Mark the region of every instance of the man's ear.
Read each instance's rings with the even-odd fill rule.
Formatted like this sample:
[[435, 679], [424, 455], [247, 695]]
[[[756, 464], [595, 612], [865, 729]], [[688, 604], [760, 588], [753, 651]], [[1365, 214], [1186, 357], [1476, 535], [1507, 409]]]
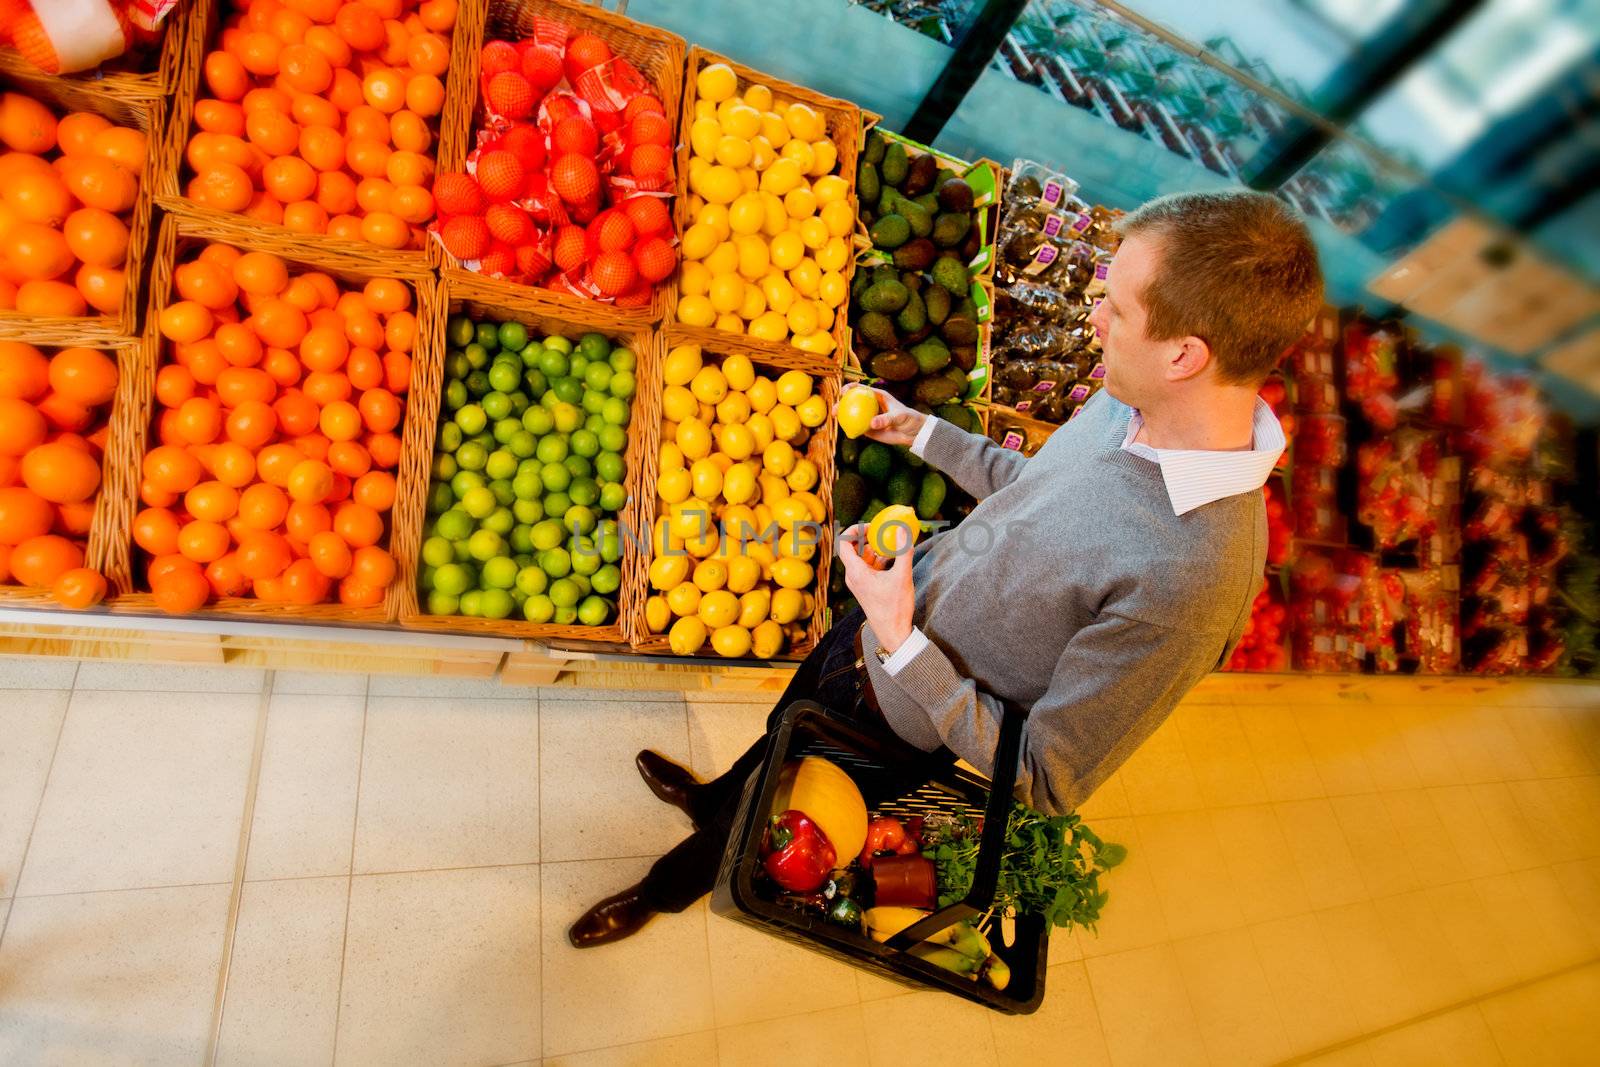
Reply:
[[1176, 342], [1176, 347], [1169, 356], [1167, 364], [1167, 377], [1169, 381], [1184, 381], [1197, 377], [1209, 367], [1211, 362], [1211, 353], [1207, 342], [1196, 336], [1187, 336]]

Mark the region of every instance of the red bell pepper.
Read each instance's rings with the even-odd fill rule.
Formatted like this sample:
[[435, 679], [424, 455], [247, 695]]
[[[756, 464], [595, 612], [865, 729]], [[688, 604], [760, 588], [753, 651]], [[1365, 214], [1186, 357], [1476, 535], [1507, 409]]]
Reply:
[[765, 870], [779, 886], [792, 892], [809, 893], [821, 887], [835, 866], [836, 851], [819, 826], [801, 811], [790, 809], [772, 817], [763, 843], [762, 854]]
[[918, 852], [920, 847], [918, 842], [899, 819], [891, 816], [880, 816], [870, 820], [865, 841], [859, 859], [863, 868], [870, 869], [879, 854], [906, 855]]

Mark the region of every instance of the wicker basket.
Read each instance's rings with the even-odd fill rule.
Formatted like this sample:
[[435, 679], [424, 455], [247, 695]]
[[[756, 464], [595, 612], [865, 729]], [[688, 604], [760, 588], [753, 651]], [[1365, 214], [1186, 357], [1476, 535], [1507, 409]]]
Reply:
[[147, 260], [154, 188], [161, 166], [162, 99], [141, 100], [110, 93], [96, 81], [45, 75], [10, 52], [0, 52], [9, 61], [0, 65], [0, 87], [19, 91], [52, 107], [58, 113], [83, 111], [97, 114], [118, 125], [142, 130], [148, 137], [146, 166], [128, 224], [130, 232], [128, 254], [124, 269], [125, 290], [120, 311], [112, 315], [91, 314], [80, 317], [26, 315], [15, 311], [0, 311], [0, 338], [22, 340], [42, 346], [74, 346], [103, 347], [133, 343], [140, 335], [140, 314], [143, 308], [141, 286]]
[[[421, 547], [444, 374], [445, 344], [439, 343], [415, 364], [413, 395], [418, 399], [407, 420], [402, 463], [401, 494], [395, 505], [395, 553], [398, 565], [399, 622], [410, 629], [574, 642], [626, 651], [628, 630], [635, 624], [628, 613], [642, 608], [643, 600], [630, 586], [639, 576], [637, 561], [640, 538], [623, 535], [622, 584], [617, 593], [618, 616], [614, 622], [600, 627], [529, 622], [510, 618], [498, 620], [425, 614], [417, 592]], [[617, 520], [625, 532], [640, 529], [647, 452], [656, 448], [646, 437], [659, 429], [660, 397], [658, 339], [647, 329], [617, 326], [600, 306], [591, 306], [589, 315], [554, 315], [498, 304], [492, 290], [474, 290], [469, 281], [488, 281], [468, 272], [466, 278], [448, 277], [439, 286], [440, 319], [465, 311], [473, 317], [520, 322], [542, 335], [574, 336], [596, 331], [635, 350], [637, 386], [625, 452], [627, 502]]]
[[[519, 39], [531, 34], [535, 18], [555, 19], [582, 33], [591, 33], [604, 39], [616, 54], [627, 58], [655, 87], [669, 118], [676, 120], [683, 83], [685, 42], [675, 35], [576, 0], [490, 0], [470, 47], [452, 53], [451, 85], [478, 86], [481, 49], [485, 39]], [[471, 283], [478, 292], [493, 293], [493, 302], [506, 309], [548, 316], [601, 314], [618, 327], [648, 326], [663, 320], [677, 304], [677, 273], [656, 288], [648, 308], [621, 308], [481, 274], [466, 268], [436, 240], [431, 240], [430, 252], [444, 277]], [[475, 143], [479, 99], [475, 90], [452, 99], [443, 116], [440, 141], [439, 172], [461, 172]]]
[[[183, 211], [208, 220], [217, 239], [256, 245], [262, 240], [276, 240], [327, 261], [360, 264], [353, 269], [371, 273], [393, 272], [398, 276], [411, 276], [429, 264], [425, 247], [393, 250], [362, 241], [317, 234], [306, 234], [239, 214], [204, 210], [184, 194], [182, 180], [187, 172], [186, 151], [192, 131], [194, 106], [203, 93], [204, 57], [213, 50], [221, 32], [224, 16], [221, 0], [192, 0], [188, 10], [184, 56], [176, 83], [154, 191], [157, 204], [168, 211]], [[460, 0], [456, 25], [451, 32], [452, 70], [460, 63], [460, 54], [473, 36], [475, 20], [481, 19], [483, 0]], [[455, 96], [472, 90], [447, 76], [445, 105], [439, 120], [440, 132], [435, 152], [442, 152], [442, 128]]]
[[[102, 461], [102, 481], [96, 496], [94, 514], [85, 543], [85, 566], [100, 572], [108, 578], [108, 597], [126, 591], [114, 581], [108, 565], [108, 556], [112, 546], [127, 539], [122, 510], [117, 503], [130, 491], [125, 483], [130, 469], [125, 460], [126, 446], [125, 426], [118, 415], [135, 388], [137, 369], [145, 357], [142, 341], [125, 340], [115, 344], [104, 343], [94, 346], [115, 356], [119, 372], [117, 391], [105, 416], [109, 432]], [[37, 607], [62, 610], [49, 589], [0, 584], [0, 608]]]
[[[773, 355], [759, 355], [727, 342], [740, 340], [734, 335], [720, 333], [709, 347], [699, 337], [702, 332], [672, 326], [658, 333], [662, 360], [671, 347], [685, 343], [700, 343], [707, 356], [748, 355], [757, 370], [775, 377], [788, 370], [801, 370], [816, 378], [816, 390], [827, 405], [829, 416], [812, 434], [804, 453], [818, 468], [817, 494], [825, 510], [824, 533], [814, 561], [814, 573], [819, 577], [811, 591], [816, 604], [806, 626], [806, 637], [773, 659], [791, 661], [803, 659], [824, 635], [828, 627], [826, 578], [833, 552], [832, 491], [835, 474], [836, 408], [841, 386], [841, 370], [830, 365], [819, 365], [820, 357], [791, 348]], [[651, 594], [647, 574], [654, 555], [654, 529], [657, 517], [657, 495], [655, 489], [659, 476], [661, 428], [660, 396], [655, 396], [642, 475], [638, 528], [649, 537], [636, 559], [638, 571], [623, 587], [638, 599], [624, 615], [633, 625], [627, 636], [634, 651], [656, 654], [670, 654], [667, 635], [650, 633], [645, 624], [645, 602]]]
[[[679, 235], [688, 228], [688, 175], [690, 155], [688, 132], [694, 120], [697, 78], [702, 67], [717, 63], [727, 64], [736, 73], [741, 91], [751, 83], [764, 84], [773, 91], [774, 97], [807, 104], [824, 118], [828, 136], [838, 150], [837, 172], [849, 185], [847, 200], [854, 213], [856, 208], [855, 183], [862, 122], [860, 107], [850, 102], [824, 96], [806, 88], [761, 73], [697, 46], [690, 50], [685, 76], [679, 142], [676, 161], [678, 186], [674, 220]], [[733, 338], [754, 358], [757, 351], [773, 358], [808, 354], [786, 342], [767, 341], [706, 327], [692, 327], [677, 322], [675, 305], [667, 322], [710, 350], [721, 351]], [[836, 344], [834, 351], [822, 359], [842, 367], [850, 349], [847, 301], [839, 307], [831, 332]], [[854, 275], [854, 257], [848, 257], [842, 271], [847, 287]]]
[[[148, 448], [155, 404], [155, 383], [165, 345], [158, 328], [159, 313], [169, 304], [174, 268], [191, 250], [214, 239], [181, 214], [164, 218], [157, 240], [145, 334], [134, 376], [117, 409], [114, 433], [121, 441], [119, 482], [112, 527], [119, 535], [108, 548], [107, 576], [120, 594], [113, 606], [114, 611], [144, 614], [158, 613], [152, 596], [141, 588], [131, 535], [134, 516], [141, 504], [137, 495], [143, 458]], [[321, 249], [288, 247], [289, 242], [241, 244], [248, 250], [272, 252], [294, 267], [325, 272], [345, 284], [359, 287], [373, 277], [399, 277], [413, 288], [419, 332], [413, 353], [412, 381], [406, 397], [407, 412], [400, 432], [405, 441], [412, 418], [412, 397], [427, 389], [420, 372], [442, 343], [436, 281], [424, 265], [406, 273], [361, 271], [329, 264]], [[336, 603], [302, 605], [245, 598], [216, 598], [194, 616], [218, 618], [241, 617], [274, 621], [372, 626], [392, 622], [399, 610], [399, 579], [397, 575], [382, 604], [359, 608]], [[397, 478], [396, 510], [407, 488], [404, 479], [409, 466], [403, 451]], [[391, 553], [395, 547], [395, 509], [389, 515]]]

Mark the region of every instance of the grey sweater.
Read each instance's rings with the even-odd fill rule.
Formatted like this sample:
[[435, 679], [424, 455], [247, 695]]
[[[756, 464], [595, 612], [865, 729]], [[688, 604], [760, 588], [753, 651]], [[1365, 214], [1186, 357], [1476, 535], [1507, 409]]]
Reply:
[[1228, 496], [1175, 517], [1158, 464], [1120, 448], [1131, 410], [1102, 392], [1030, 459], [939, 419], [924, 449], [924, 458], [980, 501], [965, 521], [917, 546], [915, 622], [930, 642], [892, 677], [870, 652], [877, 642], [869, 626], [863, 636], [872, 687], [888, 722], [903, 739], [927, 752], [943, 745], [985, 773], [991, 773], [1000, 713], [996, 696], [1031, 708], [1017, 774], [1017, 797], [1048, 814], [1074, 810], [1158, 727], [1188, 690], [1223, 661], [1241, 636], [1265, 562], [1265, 510], [1259, 491]]

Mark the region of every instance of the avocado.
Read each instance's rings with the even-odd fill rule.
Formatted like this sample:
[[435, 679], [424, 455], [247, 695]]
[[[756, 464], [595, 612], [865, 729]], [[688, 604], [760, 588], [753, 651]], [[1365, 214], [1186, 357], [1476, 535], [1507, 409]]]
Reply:
[[[912, 470], [922, 469], [925, 465], [924, 461], [913, 453], [907, 446], [901, 446], [897, 449], [900, 459]], [[917, 404], [913, 408], [924, 414], [931, 415], [933, 411], [924, 405]]]
[[944, 369], [950, 362], [951, 354], [944, 342], [936, 338], [929, 338], [914, 346], [910, 351], [922, 374], [934, 374]]
[[908, 348], [915, 345], [932, 336], [934, 328], [931, 324], [925, 323], [922, 327], [916, 330], [902, 333], [901, 338], [901, 345]]
[[877, 284], [883, 282], [902, 282], [901, 273], [889, 265], [879, 265], [871, 271], [871, 284]]
[[896, 214], [888, 214], [878, 219], [870, 228], [869, 235], [875, 247], [886, 250], [893, 250], [906, 243], [912, 235], [912, 226], [906, 217]]
[[927, 287], [923, 276], [915, 270], [906, 269], [900, 274], [899, 279], [906, 288], [913, 292], [920, 292]]
[[945, 212], [968, 214], [972, 211], [974, 202], [972, 188], [961, 178], [950, 178], [937, 186], [937, 195], [941, 207]]
[[893, 323], [887, 315], [881, 312], [869, 311], [862, 314], [856, 325], [856, 331], [876, 348], [887, 349], [895, 347], [899, 342]]
[[933, 242], [924, 237], [917, 237], [894, 251], [895, 265], [903, 270], [910, 271], [919, 271], [927, 269], [933, 262], [937, 252]]
[[864, 478], [873, 483], [880, 483], [888, 479], [893, 463], [893, 454], [890, 447], [880, 442], [873, 441], [863, 446], [856, 464], [856, 470]]
[[976, 431], [978, 427], [977, 421], [972, 409], [955, 401], [938, 406], [935, 413], [958, 428], [970, 432]]
[[878, 129], [874, 128], [867, 133], [861, 157], [866, 161], [875, 165], [880, 164], [885, 157], [886, 141]]
[[964, 290], [953, 314], [966, 317], [976, 322], [978, 318], [977, 307], [970, 294], [970, 290]]
[[970, 372], [976, 364], [977, 350], [976, 345], [958, 345], [951, 348], [952, 365], [960, 368], [964, 372]]
[[932, 277], [935, 282], [950, 291], [952, 296], [960, 297], [968, 294], [970, 281], [966, 267], [957, 259], [951, 256], [943, 256], [936, 260], [931, 270]]
[[943, 374], [958, 390], [958, 397], [965, 394], [968, 384], [967, 372], [955, 360], [955, 353], [952, 351], [952, 363], [945, 368]]
[[901, 198], [898, 207], [901, 214], [906, 220], [909, 226], [911, 235], [921, 238], [929, 237], [933, 231], [933, 218], [931, 214], [915, 202]]
[[937, 160], [931, 155], [919, 155], [909, 161], [905, 180], [897, 184], [907, 196], [916, 197], [928, 192], [933, 187], [937, 172]]
[[[927, 521], [935, 518], [943, 504], [947, 493], [947, 484], [944, 478], [939, 472], [930, 470], [923, 475], [916, 498], [915, 508], [919, 518]], [[835, 493], [836, 511], [838, 498], [836, 488]]]
[[894, 472], [889, 478], [884, 488], [884, 495], [890, 505], [910, 505], [917, 497], [917, 482], [915, 474], [909, 469], [903, 468]]
[[919, 379], [915, 389], [915, 397], [924, 404], [935, 406], [953, 401], [961, 394], [948, 378], [941, 375]]
[[980, 230], [977, 226], [970, 226], [957, 251], [963, 262], [970, 263], [978, 256], [982, 246]]
[[953, 300], [949, 291], [939, 285], [928, 286], [924, 296], [924, 300], [928, 321], [935, 326], [941, 325], [949, 315], [952, 306]]
[[869, 523], [882, 511], [888, 506], [884, 501], [874, 497], [869, 502], [866, 508], [861, 515], [858, 522]]
[[936, 192], [945, 182], [958, 179], [958, 175], [946, 167], [942, 166], [938, 168], [933, 187]]
[[858, 303], [861, 297], [872, 284], [869, 272], [861, 269], [855, 272], [852, 282], [850, 294], [852, 303]]
[[873, 163], [863, 161], [858, 168], [858, 181], [857, 190], [859, 200], [863, 203], [875, 202], [881, 194], [881, 183], [877, 168]]
[[853, 467], [858, 459], [862, 446], [862, 441], [858, 438], [851, 438], [846, 435], [839, 435], [839, 457], [842, 464], [848, 467]]
[[895, 280], [874, 283], [861, 298], [860, 306], [865, 311], [874, 311], [888, 313], [897, 312], [906, 305], [909, 294], [904, 285]]
[[898, 189], [907, 178], [910, 162], [904, 145], [898, 142], [892, 142], [888, 144], [879, 167], [883, 182]]
[[971, 227], [971, 216], [967, 214], [944, 212], [936, 217], [931, 233], [933, 243], [942, 248], [952, 248], [960, 244]]
[[841, 527], [853, 525], [864, 510], [870, 495], [870, 491], [865, 480], [857, 472], [847, 470], [838, 474], [833, 490], [833, 503], [835, 519]]
[[870, 359], [868, 369], [873, 376], [889, 382], [905, 382], [915, 377], [919, 369], [916, 359], [904, 350], [894, 349], [878, 353]]
[[962, 315], [950, 315], [940, 327], [941, 336], [950, 345], [962, 346], [974, 344], [978, 338], [978, 325], [971, 319]]
[[922, 297], [918, 292], [910, 291], [905, 307], [896, 315], [895, 326], [908, 333], [914, 333], [927, 325], [926, 310]]
[[898, 213], [899, 205], [902, 199], [896, 190], [887, 185], [883, 185], [876, 203], [876, 209], [878, 216]]

